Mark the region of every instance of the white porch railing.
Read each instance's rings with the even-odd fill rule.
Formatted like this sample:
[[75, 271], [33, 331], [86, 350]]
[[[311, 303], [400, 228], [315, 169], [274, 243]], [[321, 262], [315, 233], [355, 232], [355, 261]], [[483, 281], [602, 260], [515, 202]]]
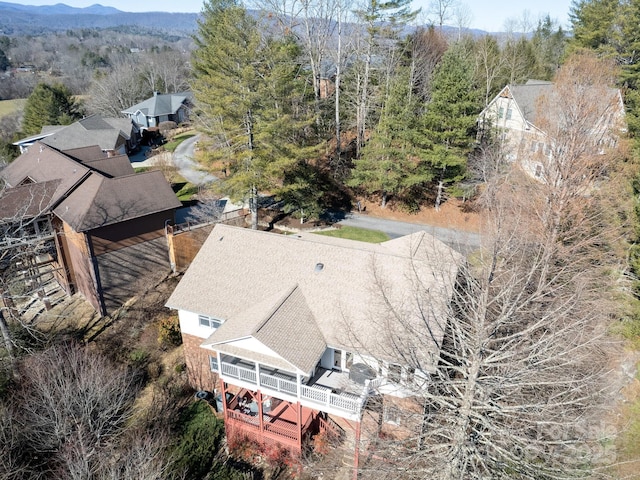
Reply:
[[256, 384], [256, 373], [254, 369], [250, 369], [236, 365], [230, 364], [231, 363], [222, 362], [222, 373], [225, 375], [254, 384]]
[[362, 399], [355, 395], [346, 393], [340, 394], [333, 393], [331, 390], [317, 387], [302, 385], [301, 388], [301, 398], [312, 401], [316, 403], [329, 406], [340, 409], [353, 414], [358, 414], [363, 403]]
[[260, 372], [260, 385], [270, 388], [279, 392], [282, 392], [296, 396], [298, 393], [297, 382], [275, 376], [266, 373]]
[[355, 415], [359, 414], [369, 389], [365, 387], [362, 398], [355, 394], [343, 393], [333, 393], [330, 388], [319, 386], [311, 386], [303, 384], [299, 384], [293, 380], [274, 375], [261, 371], [258, 379], [256, 370], [229, 363], [223, 361], [219, 363], [223, 375], [245, 381], [253, 385], [264, 387], [270, 390], [284, 393], [312, 402], [317, 405], [331, 407]]

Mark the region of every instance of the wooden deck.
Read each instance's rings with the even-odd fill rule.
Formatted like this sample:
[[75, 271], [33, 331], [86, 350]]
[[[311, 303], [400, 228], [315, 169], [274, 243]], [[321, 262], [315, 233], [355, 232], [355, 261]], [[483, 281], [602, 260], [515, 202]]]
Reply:
[[301, 453], [303, 440], [309, 435], [314, 433], [311, 428], [315, 428], [314, 420], [319, 412], [297, 404], [281, 401], [268, 412], [263, 412], [261, 420], [257, 413], [253, 413], [250, 409], [241, 407], [238, 400], [243, 397], [249, 402], [261, 397], [255, 393], [242, 389], [229, 403], [225, 409], [225, 421], [228, 433], [233, 431], [233, 435], [245, 436], [262, 444], [276, 443], [298, 455]]

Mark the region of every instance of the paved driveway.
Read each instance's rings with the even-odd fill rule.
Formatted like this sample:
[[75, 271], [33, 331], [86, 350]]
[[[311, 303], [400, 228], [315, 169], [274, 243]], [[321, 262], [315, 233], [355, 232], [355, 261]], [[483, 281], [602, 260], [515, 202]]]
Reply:
[[481, 238], [479, 234], [428, 225], [383, 219], [354, 213], [348, 213], [338, 224], [382, 231], [392, 238], [396, 238], [423, 230], [431, 234], [453, 248], [465, 254], [477, 249], [481, 243]]

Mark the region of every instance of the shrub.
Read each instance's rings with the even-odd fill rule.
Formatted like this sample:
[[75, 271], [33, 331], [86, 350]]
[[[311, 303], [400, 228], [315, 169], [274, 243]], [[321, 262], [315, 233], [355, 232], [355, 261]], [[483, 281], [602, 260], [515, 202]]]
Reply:
[[158, 342], [164, 346], [177, 346], [181, 345], [182, 341], [178, 317], [174, 315], [161, 319], [158, 326]]
[[130, 352], [129, 357], [130, 361], [137, 367], [145, 366], [150, 356], [149, 352], [141, 348], [139, 348]]

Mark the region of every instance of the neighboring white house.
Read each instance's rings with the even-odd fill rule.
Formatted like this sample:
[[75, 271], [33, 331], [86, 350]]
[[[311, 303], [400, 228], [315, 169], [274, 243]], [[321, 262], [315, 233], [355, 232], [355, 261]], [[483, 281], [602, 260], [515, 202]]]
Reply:
[[[305, 439], [331, 420], [339, 424], [342, 419], [359, 425], [370, 396], [386, 395], [401, 398], [412, 396], [426, 385], [438, 361], [449, 313], [449, 306], [462, 255], [423, 231], [379, 244], [373, 244], [310, 234], [281, 235], [218, 224], [214, 229], [169, 299], [166, 306], [178, 311], [190, 380], [197, 389], [217, 390], [228, 431], [240, 431], [262, 443], [273, 441], [299, 452]], [[400, 340], [411, 354], [411, 366], [393, 344]]]
[[69, 125], [43, 126], [40, 134], [30, 136], [19, 140], [12, 145], [19, 146], [21, 153], [26, 152], [30, 146], [37, 142], [43, 143], [61, 151], [66, 151], [98, 145], [103, 152], [113, 155], [124, 155], [136, 150], [139, 145], [140, 133], [138, 128], [130, 119], [102, 117], [98, 115], [90, 115]]
[[153, 96], [121, 112], [128, 118], [132, 120], [143, 130], [151, 129], [159, 126], [161, 122], [171, 121], [178, 124], [188, 121], [190, 108], [192, 103], [192, 94], [189, 92], [184, 92], [172, 94], [158, 94], [156, 91]]
[[[543, 175], [544, 166], [541, 159], [552, 157], [554, 139], [539, 127], [540, 120], [547, 112], [541, 111], [543, 97], [553, 95], [554, 84], [548, 81], [528, 80], [526, 84], [506, 85], [489, 103], [478, 117], [479, 136], [487, 134], [495, 135], [500, 142], [508, 160], [518, 161], [525, 171], [534, 177], [539, 178]], [[605, 118], [601, 118], [594, 122], [593, 128], [589, 134], [594, 140], [594, 151], [601, 149], [604, 135], [619, 133], [620, 123], [624, 123], [624, 105], [619, 89], [604, 89], [611, 98], [610, 105]], [[615, 142], [613, 136], [610, 141]]]

